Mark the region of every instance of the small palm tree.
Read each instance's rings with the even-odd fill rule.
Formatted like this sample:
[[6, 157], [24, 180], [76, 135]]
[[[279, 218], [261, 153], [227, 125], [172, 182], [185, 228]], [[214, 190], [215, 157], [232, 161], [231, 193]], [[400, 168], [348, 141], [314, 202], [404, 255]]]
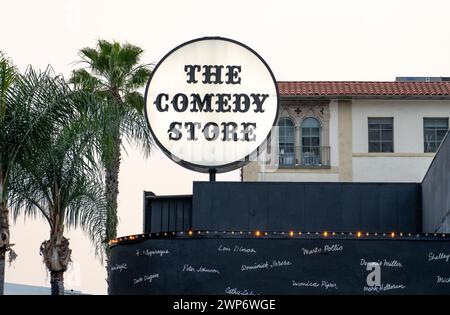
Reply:
[[[30, 154], [15, 167], [11, 177], [11, 186], [12, 194], [11, 203], [15, 218], [22, 214], [29, 216], [35, 216], [40, 213], [50, 226], [50, 238], [41, 244], [40, 251], [46, 266], [50, 273], [52, 294], [57, 295], [64, 294], [63, 276], [71, 259], [71, 251], [69, 245], [69, 241], [65, 236], [66, 227], [74, 227], [81, 226], [91, 235], [92, 239], [102, 241], [104, 237], [102, 226], [98, 224], [104, 212], [103, 193], [102, 184], [99, 180], [96, 157], [95, 136], [98, 131], [88, 108], [93, 108], [92, 103], [98, 101], [89, 95], [72, 92], [62, 77], [54, 76], [48, 71], [43, 74], [48, 78], [38, 89], [34, 95], [36, 103], [42, 104], [47, 107], [60, 109], [59, 115], [52, 115], [48, 117], [53, 128], [47, 130], [45, 142], [30, 146]], [[26, 73], [25, 77], [32, 75], [33, 71]]]
[[9, 250], [10, 261], [16, 256], [11, 248], [10, 239], [8, 203], [11, 196], [11, 177], [15, 167], [29, 155], [30, 144], [38, 144], [45, 141], [45, 134], [50, 128], [48, 116], [53, 113], [54, 117], [58, 117], [60, 110], [56, 108], [43, 108], [39, 102], [34, 102], [42, 91], [38, 93], [39, 87], [46, 81], [46, 76], [40, 76], [31, 71], [28, 76], [21, 76], [8, 58], [0, 52], [0, 295], [3, 295], [4, 287], [5, 255]]
[[106, 106], [98, 108], [102, 130], [99, 136], [101, 159], [105, 175], [105, 192], [107, 215], [105, 230], [106, 235], [104, 246], [107, 256], [106, 267], [109, 274], [109, 251], [108, 242], [116, 237], [118, 220], [117, 213], [117, 199], [119, 191], [119, 184], [118, 180], [121, 160], [121, 147], [124, 141], [137, 145], [147, 157], [153, 145], [151, 136], [144, 117], [144, 100], [142, 94], [136, 91], [144, 86], [150, 75], [150, 71], [147, 65], [140, 64], [140, 59], [144, 50], [136, 46], [129, 44], [121, 44], [117, 42], [109, 42], [105, 40], [99, 40], [96, 48], [84, 48], [80, 50], [81, 63], [87, 67], [73, 71], [71, 81], [77, 89], [92, 92], [106, 101]]

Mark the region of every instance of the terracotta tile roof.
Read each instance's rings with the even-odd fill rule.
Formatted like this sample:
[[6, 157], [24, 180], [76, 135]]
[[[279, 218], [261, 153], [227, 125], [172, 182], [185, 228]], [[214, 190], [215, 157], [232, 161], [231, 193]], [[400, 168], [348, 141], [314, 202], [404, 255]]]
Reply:
[[326, 97], [330, 96], [365, 97], [371, 96], [380, 97], [384, 96], [387, 97], [432, 97], [450, 97], [450, 82], [388, 82], [356, 81], [279, 81], [278, 85], [281, 96]]

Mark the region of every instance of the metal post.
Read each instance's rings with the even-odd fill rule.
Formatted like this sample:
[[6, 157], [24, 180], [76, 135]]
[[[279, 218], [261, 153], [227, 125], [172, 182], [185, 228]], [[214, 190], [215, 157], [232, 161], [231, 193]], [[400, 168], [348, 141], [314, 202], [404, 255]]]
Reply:
[[211, 182], [215, 182], [216, 180], [216, 171], [217, 173], [216, 169], [209, 169], [209, 181]]

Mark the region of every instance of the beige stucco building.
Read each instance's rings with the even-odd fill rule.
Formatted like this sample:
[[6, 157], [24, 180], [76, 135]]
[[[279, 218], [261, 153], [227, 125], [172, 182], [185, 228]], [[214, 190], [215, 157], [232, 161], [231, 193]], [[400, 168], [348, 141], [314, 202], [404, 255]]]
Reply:
[[273, 131], [267, 145], [260, 149], [260, 155], [241, 170], [242, 181], [342, 181], [365, 182], [421, 182], [424, 175], [433, 157], [449, 126], [450, 108], [450, 82], [278, 82], [281, 103], [277, 126]]

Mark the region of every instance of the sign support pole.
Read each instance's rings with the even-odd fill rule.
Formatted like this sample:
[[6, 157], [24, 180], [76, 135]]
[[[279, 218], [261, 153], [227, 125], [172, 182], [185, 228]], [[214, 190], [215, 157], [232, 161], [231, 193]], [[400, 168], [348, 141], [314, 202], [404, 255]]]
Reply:
[[209, 170], [209, 181], [211, 182], [215, 182], [216, 180], [216, 174], [217, 170], [213, 168], [212, 168], [210, 169]]

